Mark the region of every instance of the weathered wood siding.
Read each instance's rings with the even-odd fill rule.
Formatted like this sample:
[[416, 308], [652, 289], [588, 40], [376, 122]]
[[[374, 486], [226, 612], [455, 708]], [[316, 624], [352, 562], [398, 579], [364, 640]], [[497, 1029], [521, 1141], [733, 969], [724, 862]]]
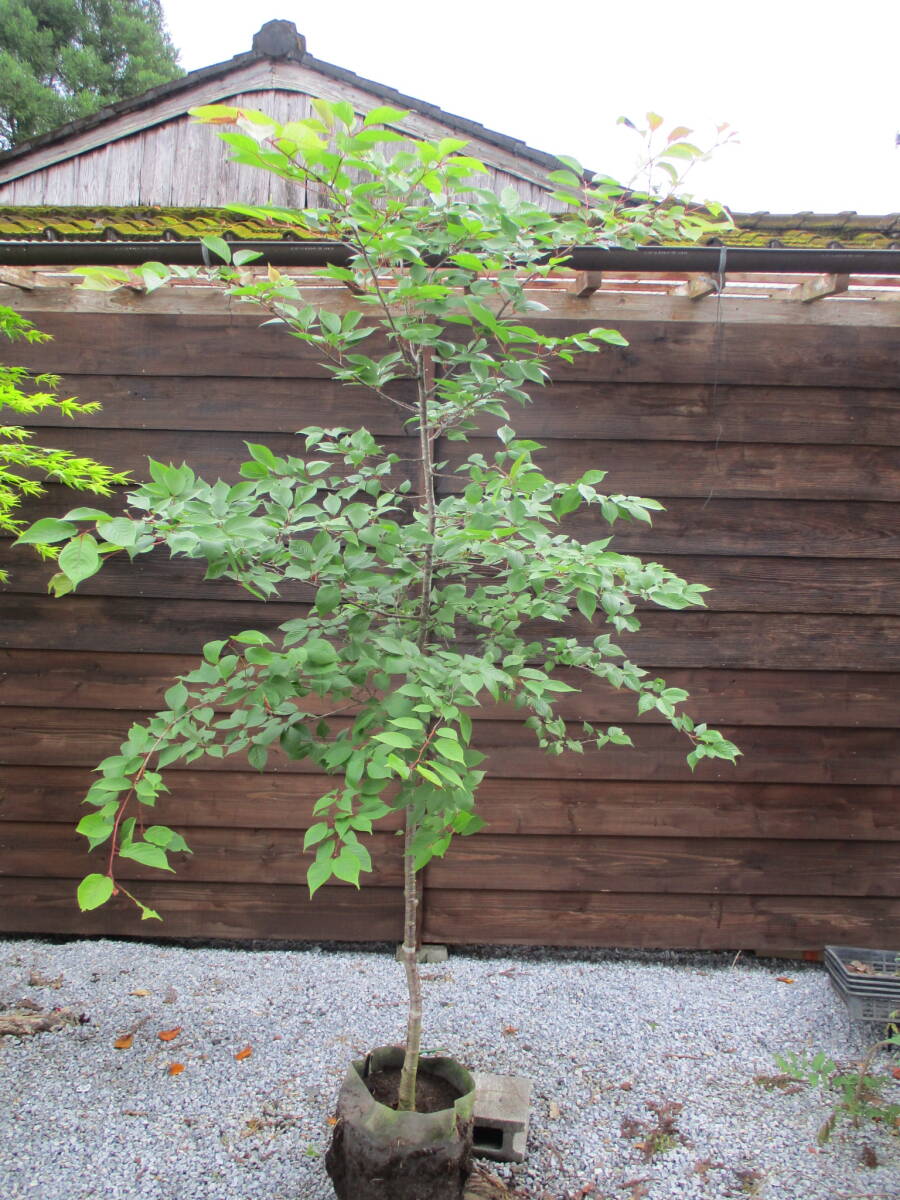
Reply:
[[[269, 204], [296, 207], [315, 206], [316, 198], [299, 186], [262, 171], [250, 171], [229, 162], [230, 148], [217, 137], [215, 128], [196, 124], [186, 115], [188, 107], [205, 103], [221, 103], [261, 110], [284, 122], [315, 116], [310, 97], [347, 98], [363, 113], [385, 103], [377, 97], [346, 86], [336, 87], [333, 81], [281, 64], [282, 75], [273, 83], [270, 71], [263, 80], [257, 67], [255, 76], [268, 86], [243, 88], [221, 84], [210, 95], [207, 88], [192, 98], [181, 97], [174, 113], [163, 105], [153, 123], [146, 126], [146, 115], [138, 113], [101, 126], [94, 134], [0, 165], [0, 205], [105, 206], [180, 206], [217, 207], [238, 200], [246, 204]], [[540, 185], [542, 170], [537, 164], [473, 137], [468, 151], [492, 165], [487, 185], [499, 190], [509, 185], [528, 198], [558, 208]], [[400, 127], [412, 137], [429, 138], [456, 136], [454, 129], [412, 112]]]
[[[565, 715], [625, 724], [639, 749], [551, 759], [541, 755], [507, 710], [487, 709], [477, 724], [477, 742], [490, 756], [481, 802], [490, 826], [425, 871], [424, 934], [426, 940], [715, 948], [815, 947], [829, 941], [876, 945], [895, 935], [900, 912], [900, 750], [896, 729], [900, 647], [900, 393], [896, 385], [897, 318], [893, 306], [874, 302], [724, 302], [718, 331], [715, 302], [597, 295], [588, 301], [554, 300], [546, 325], [614, 323], [630, 338], [630, 349], [585, 357], [515, 419], [519, 431], [543, 441], [548, 472], [566, 479], [595, 464], [609, 468], [609, 487], [657, 497], [667, 505], [652, 527], [618, 526], [616, 547], [654, 557], [714, 587], [706, 612], [645, 612], [643, 636], [619, 639], [638, 661], [694, 693], [693, 711], [719, 723], [745, 750], [736, 768], [703, 762], [692, 777], [677, 735], [651, 717], [636, 719], [630, 698], [597, 686], [566, 698]], [[13, 579], [0, 596], [0, 928], [6, 931], [182, 936], [379, 939], [400, 937], [399, 851], [390, 827], [376, 837], [376, 874], [362, 893], [337, 884], [306, 900], [300, 843], [325, 781], [297, 762], [263, 776], [230, 759], [173, 772], [160, 817], [183, 826], [196, 853], [170, 882], [133, 864], [124, 869], [167, 920], [149, 930], [125, 903], [81, 916], [73, 888], [89, 862], [73, 826], [92, 766], [116, 746], [131, 721], [154, 709], [172, 673], [188, 669], [203, 640], [252, 626], [275, 627], [310, 598], [303, 590], [264, 607], [226, 583], [203, 584], [195, 564], [166, 560], [112, 566], [62, 602], [45, 596], [47, 567], [5, 544], [0, 557]], [[46, 442], [89, 452], [141, 476], [148, 453], [234, 478], [246, 438], [288, 448], [294, 431], [312, 421], [363, 422], [393, 445], [405, 437], [395, 415], [356, 391], [340, 392], [298, 343], [210, 296], [98, 297], [58, 289], [15, 299], [56, 341], [16, 356], [65, 375], [64, 391], [104, 402], [102, 415], [40, 432]], [[75, 501], [54, 489], [31, 513], [61, 514]], [[572, 527], [587, 538], [606, 532], [593, 517], [575, 516]]]

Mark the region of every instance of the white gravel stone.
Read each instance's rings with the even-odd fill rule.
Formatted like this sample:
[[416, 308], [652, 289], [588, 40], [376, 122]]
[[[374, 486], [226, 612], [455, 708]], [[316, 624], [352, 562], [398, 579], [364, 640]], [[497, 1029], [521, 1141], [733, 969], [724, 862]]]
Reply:
[[[0, 1040], [0, 1197], [14, 1200], [332, 1200], [323, 1161], [336, 1092], [348, 1058], [403, 1038], [405, 981], [389, 947], [218, 948], [103, 940], [61, 942], [14, 939], [0, 943], [0, 1005], [28, 997], [45, 1007], [68, 1006], [89, 1018], [87, 1024], [29, 1038]], [[841, 1063], [860, 1058], [874, 1027], [852, 1026], [820, 967], [759, 960], [734, 965], [723, 955], [485, 949], [452, 952], [448, 963], [425, 966], [426, 1048], [450, 1053], [476, 1070], [529, 1076], [534, 1085], [528, 1159], [522, 1165], [493, 1165], [523, 1200], [714, 1200], [751, 1196], [781, 1200], [896, 1200], [900, 1193], [900, 1137], [882, 1125], [841, 1126], [826, 1147], [816, 1145], [816, 1132], [830, 1111], [827, 1094], [806, 1087], [794, 1093], [765, 1090], [753, 1076], [776, 1074], [775, 1053], [824, 1050]], [[653, 1123], [649, 1104], [680, 1104], [673, 1144], [648, 1160], [622, 1129], [623, 1122]], [[890, 1058], [877, 1062], [889, 1098], [900, 1101]], [[59, 988], [29, 986], [30, 973], [63, 981]], [[114, 1050], [114, 1039], [133, 1030], [132, 1048]], [[156, 1035], [177, 1027], [182, 1031], [169, 1043]], [[873, 1151], [877, 1167], [863, 1164], [864, 1146]]]

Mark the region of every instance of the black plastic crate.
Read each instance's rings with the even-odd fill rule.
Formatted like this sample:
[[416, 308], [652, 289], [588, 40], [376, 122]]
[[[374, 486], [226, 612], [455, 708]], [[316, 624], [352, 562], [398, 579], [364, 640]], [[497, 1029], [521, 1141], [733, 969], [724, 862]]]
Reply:
[[[826, 946], [824, 957], [824, 964], [835, 989], [845, 1002], [851, 1019], [855, 1020], [885, 1023], [900, 1018], [900, 951], [836, 946]], [[852, 970], [850, 965], [856, 962], [871, 967], [878, 975]]]

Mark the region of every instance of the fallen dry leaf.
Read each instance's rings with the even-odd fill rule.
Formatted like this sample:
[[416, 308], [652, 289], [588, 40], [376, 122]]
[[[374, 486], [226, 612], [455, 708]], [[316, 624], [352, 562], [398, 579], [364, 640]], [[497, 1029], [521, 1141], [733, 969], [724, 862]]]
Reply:
[[252, 1047], [249, 1045], [234, 1054], [234, 1058], [239, 1061], [245, 1060], [251, 1056], [253, 1052]]
[[29, 976], [29, 986], [36, 987], [49, 987], [57, 990], [62, 987], [64, 980], [62, 974], [54, 978], [50, 978], [42, 975], [36, 971], [32, 971]]
[[182, 1027], [176, 1027], [172, 1029], [158, 1032], [157, 1037], [164, 1042], [169, 1042], [178, 1037], [182, 1030]]
[[875, 1151], [870, 1145], [866, 1144], [862, 1148], [860, 1156], [862, 1165], [870, 1169], [876, 1169], [879, 1165], [879, 1160]]
[[167, 1073], [171, 1076], [177, 1075], [183, 1072], [185, 1068], [183, 1063], [178, 1062], [173, 1062], [169, 1065]]
[[78, 1014], [68, 1008], [55, 1008], [49, 1012], [43, 1011], [40, 1007], [20, 1000], [14, 1007], [0, 1011], [0, 1037], [8, 1036], [27, 1036], [58, 1029], [68, 1025], [88, 1024], [90, 1019], [84, 1014]]
[[851, 960], [847, 967], [848, 972], [857, 974], [872, 975], [876, 973], [874, 968], [871, 963], [865, 963], [859, 960]]
[[502, 1030], [503, 1035], [514, 1035], [518, 1033], [518, 1028], [510, 1025], [507, 1025]]
[[114, 1048], [117, 1050], [124, 1050], [132, 1048], [134, 1038], [132, 1034], [129, 1033], [118, 1037], [114, 1042]]
[[147, 989], [139, 988], [131, 992], [130, 995], [137, 997], [147, 997], [152, 993]]
[[790, 977], [784, 976], [776, 977], [778, 982], [781, 982], [787, 984], [791, 984], [795, 983], [795, 979]]

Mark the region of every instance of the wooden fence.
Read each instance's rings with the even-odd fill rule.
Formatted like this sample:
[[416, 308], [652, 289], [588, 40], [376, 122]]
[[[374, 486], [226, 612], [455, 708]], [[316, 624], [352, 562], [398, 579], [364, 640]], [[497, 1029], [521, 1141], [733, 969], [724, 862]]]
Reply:
[[[609, 469], [606, 487], [659, 498], [666, 506], [651, 528], [618, 526], [614, 548], [650, 556], [713, 588], [707, 611], [644, 612], [642, 635], [617, 639], [636, 660], [694, 695], [691, 711], [718, 724], [745, 751], [737, 766], [703, 762], [692, 777], [680, 738], [651, 716], [636, 718], [631, 698], [598, 686], [567, 698], [566, 716], [624, 723], [639, 749], [547, 759], [506, 710], [485, 710], [475, 736], [490, 771], [480, 799], [490, 827], [425, 870], [423, 936], [427, 941], [728, 948], [818, 947], [823, 943], [892, 944], [900, 917], [900, 757], [896, 727], [900, 649], [900, 395], [897, 378], [898, 304], [868, 300], [704, 300], [600, 291], [588, 300], [547, 292], [547, 329], [606, 323], [623, 329], [631, 347], [583, 358], [514, 420], [519, 432], [544, 442], [547, 474], [567, 479], [594, 465]], [[304, 764], [281, 761], [277, 773], [261, 775], [230, 759], [172, 771], [160, 817], [184, 829], [195, 852], [169, 881], [132, 863], [122, 867], [166, 921], [143, 925], [125, 902], [82, 916], [73, 889], [91, 861], [73, 827], [92, 766], [116, 747], [131, 721], [158, 707], [170, 676], [189, 668], [203, 641], [248, 627], [276, 627], [308, 596], [261, 605], [227, 582], [203, 583], [196, 563], [164, 559], [112, 565], [61, 602], [46, 596], [47, 566], [4, 543], [0, 558], [13, 577], [0, 596], [0, 930], [18, 932], [238, 938], [392, 939], [400, 936], [399, 849], [390, 827], [376, 836], [376, 874], [362, 891], [335, 884], [308, 901], [300, 846], [313, 801], [327, 788]], [[395, 413], [331, 382], [304, 346], [203, 289], [105, 296], [55, 287], [0, 294], [56, 338], [45, 347], [16, 349], [11, 359], [64, 374], [64, 392], [104, 403], [100, 416], [39, 432], [46, 443], [85, 451], [143, 478], [147, 454], [234, 479], [247, 440], [267, 441], [278, 453], [293, 447], [292, 432], [309, 423], [365, 424], [389, 445], [402, 447], [405, 435]], [[60, 515], [78, 501], [55, 487], [28, 515]], [[602, 535], [594, 516], [575, 516], [571, 526], [588, 538]]]

